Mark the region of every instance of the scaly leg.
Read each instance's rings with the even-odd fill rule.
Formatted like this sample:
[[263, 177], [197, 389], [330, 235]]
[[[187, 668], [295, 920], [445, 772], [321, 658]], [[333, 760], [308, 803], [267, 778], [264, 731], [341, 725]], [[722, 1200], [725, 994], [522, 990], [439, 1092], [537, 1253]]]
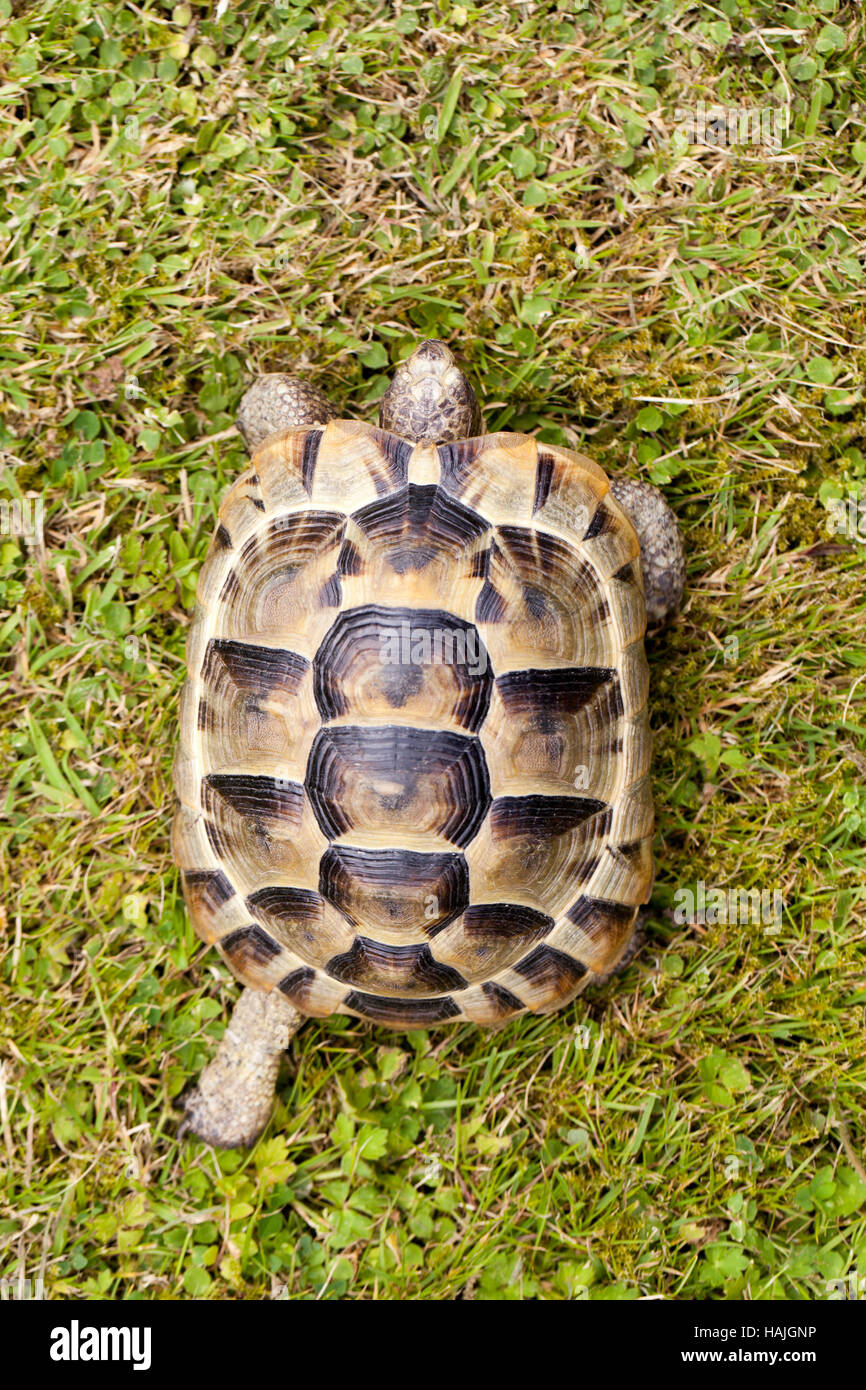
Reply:
[[685, 565], [683, 541], [675, 515], [658, 489], [649, 483], [620, 476], [611, 479], [611, 490], [615, 499], [626, 513], [638, 534], [649, 631], [663, 627], [676, 613], [682, 598], [685, 576]]
[[322, 393], [298, 377], [275, 373], [257, 377], [241, 399], [237, 421], [238, 428], [251, 455], [265, 440], [287, 429], [327, 424], [338, 412]]
[[180, 1098], [179, 1105], [186, 1113], [177, 1133], [179, 1137], [190, 1132], [206, 1143], [225, 1148], [252, 1146], [266, 1125], [272, 1108], [280, 1059], [304, 1017], [275, 989], [268, 993], [247, 987], [242, 992], [213, 1060], [205, 1067], [197, 1083]]

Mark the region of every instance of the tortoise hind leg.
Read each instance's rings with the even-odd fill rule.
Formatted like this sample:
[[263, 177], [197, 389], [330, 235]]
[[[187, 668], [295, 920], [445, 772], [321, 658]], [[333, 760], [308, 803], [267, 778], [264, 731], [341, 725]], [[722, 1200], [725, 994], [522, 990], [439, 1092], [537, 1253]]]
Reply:
[[178, 1138], [190, 1132], [206, 1143], [225, 1148], [252, 1146], [266, 1125], [272, 1109], [280, 1058], [304, 1018], [277, 989], [269, 992], [245, 987], [233, 1011], [231, 1019], [214, 1057], [205, 1068], [196, 1084], [181, 1096], [179, 1103], [185, 1114], [178, 1131]]

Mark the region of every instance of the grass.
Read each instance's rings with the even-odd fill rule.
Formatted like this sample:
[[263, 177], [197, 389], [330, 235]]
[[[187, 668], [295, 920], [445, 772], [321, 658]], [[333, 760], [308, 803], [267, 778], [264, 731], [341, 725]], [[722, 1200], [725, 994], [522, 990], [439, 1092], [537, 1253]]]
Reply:
[[[1, 745], [4, 758], [0, 1277], [42, 1279], [51, 1298], [826, 1298], [835, 1279], [866, 1274], [864, 887], [866, 639], [862, 494], [866, 489], [866, 35], [859, 5], [741, 0], [526, 4], [121, 4], [0, 2], [0, 445], [5, 497], [43, 500], [44, 542], [0, 535]], [[221, 495], [244, 464], [233, 412], [251, 374], [299, 368], [349, 412], [372, 418], [390, 368], [421, 334], [458, 343], [486, 399], [488, 427], [530, 430], [664, 485], [685, 531], [690, 575], [684, 614], [650, 649], [658, 867], [647, 950], [619, 981], [553, 1017], [524, 1020], [492, 1036], [468, 1028], [402, 1036], [343, 1019], [306, 1024], [286, 1061], [274, 1120], [254, 1152], [221, 1154], [176, 1138], [172, 1101], [213, 1052], [238, 988], [188, 927], [169, 853], [170, 769], [189, 609]], [[790, 112], [781, 144], [691, 145], [679, 129], [701, 103]], [[677, 921], [678, 892], [706, 885], [780, 892], [785, 908], [777, 925]]]

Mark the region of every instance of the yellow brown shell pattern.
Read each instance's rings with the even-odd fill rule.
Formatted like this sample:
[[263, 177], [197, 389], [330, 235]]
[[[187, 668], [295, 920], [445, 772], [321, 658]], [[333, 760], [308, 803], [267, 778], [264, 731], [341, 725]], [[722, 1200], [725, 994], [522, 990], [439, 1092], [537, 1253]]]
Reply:
[[250, 469], [228, 493], [201, 580], [190, 638], [175, 781], [179, 803], [172, 840], [193, 924], [245, 984], [283, 992], [306, 1015], [342, 1012], [402, 1028], [461, 1019], [493, 1024], [522, 1011], [548, 1012], [568, 1001], [621, 957], [652, 883], [645, 617], [636, 533], [613, 499], [603, 470], [582, 456], [519, 434], [492, 434], [447, 445], [413, 444], [366, 424], [335, 420], [324, 428], [287, 430], [258, 448]]

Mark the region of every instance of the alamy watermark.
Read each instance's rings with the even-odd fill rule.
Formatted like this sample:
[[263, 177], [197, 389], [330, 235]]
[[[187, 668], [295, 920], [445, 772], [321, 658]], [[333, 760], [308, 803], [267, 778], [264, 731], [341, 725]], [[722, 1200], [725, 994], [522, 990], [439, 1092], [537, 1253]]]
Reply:
[[703, 880], [699, 880], [694, 888], [682, 888], [675, 891], [673, 918], [677, 924], [735, 925], [762, 924], [769, 930], [779, 931], [783, 919], [784, 901], [778, 889], [708, 887]]
[[847, 1277], [827, 1280], [828, 1301], [837, 1301], [841, 1300], [860, 1301], [866, 1300], [866, 1276], [859, 1275], [856, 1271], [852, 1271]]
[[40, 1277], [34, 1280], [22, 1277], [18, 1278], [12, 1278], [0, 1279], [0, 1301], [44, 1301], [45, 1297], [44, 1282]]
[[694, 107], [676, 107], [674, 114], [676, 124], [675, 133], [683, 134], [689, 143], [722, 148], [747, 145], [764, 146], [775, 150], [780, 149], [790, 127], [790, 111], [788, 107], [757, 106], [753, 107], [730, 107], [698, 101]]
[[487, 653], [478, 633], [472, 626], [447, 628], [413, 627], [406, 619], [398, 627], [381, 627], [380, 632], [380, 658], [383, 665], [421, 665], [444, 664], [465, 666], [469, 675], [475, 676], [484, 674], [487, 669]]
[[58, 1326], [52, 1329], [49, 1354], [52, 1361], [129, 1362], [135, 1371], [150, 1369], [151, 1363], [152, 1328], [148, 1327], [131, 1326], [81, 1326], [77, 1319], [72, 1319], [69, 1326]]
[[842, 536], [848, 539], [866, 543], [866, 497], [850, 494], [844, 497], [830, 498], [824, 503], [829, 513], [825, 523], [829, 534]]
[[34, 497], [28, 496], [21, 499], [0, 498], [0, 536], [20, 537], [28, 544], [42, 544], [44, 527], [44, 499], [40, 496]]

